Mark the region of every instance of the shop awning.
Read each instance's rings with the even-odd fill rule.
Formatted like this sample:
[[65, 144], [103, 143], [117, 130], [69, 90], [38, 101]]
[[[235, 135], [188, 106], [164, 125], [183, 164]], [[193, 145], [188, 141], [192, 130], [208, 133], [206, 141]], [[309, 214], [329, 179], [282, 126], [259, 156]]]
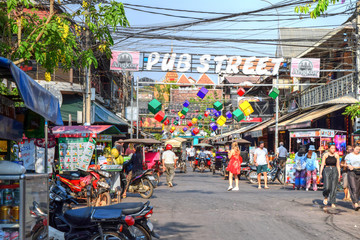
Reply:
[[[330, 107], [324, 108], [317, 108], [307, 112], [294, 117], [278, 124], [280, 130], [290, 129], [303, 128], [311, 127], [311, 122], [333, 112], [337, 111], [347, 106], [347, 104], [339, 104]], [[274, 129], [274, 127], [271, 128]]]
[[[83, 111], [83, 98], [77, 95], [64, 95], [63, 99], [63, 103], [61, 107], [61, 113], [64, 120], [65, 121], [69, 121], [69, 115], [73, 116], [72, 117], [72, 121], [77, 121], [77, 112], [79, 111]], [[115, 114], [99, 104], [95, 102], [96, 103], [92, 103], [93, 108], [91, 109], [94, 111], [94, 115], [92, 116], [93, 120], [92, 122], [99, 123], [103, 123], [116, 125], [123, 126], [130, 126], [127, 122], [123, 120]]]
[[[57, 125], [63, 125], [63, 123], [60, 111], [59, 100], [52, 94], [36, 82], [25, 73], [12, 62], [6, 58], [0, 57], [0, 73], [1, 78], [6, 78], [10, 80], [14, 80], [15, 83], [26, 107], [45, 118], [47, 120], [52, 122]], [[11, 75], [5, 73], [10, 71]]]
[[[263, 129], [267, 128], [273, 124], [277, 123], [276, 122], [276, 119], [271, 119], [259, 125], [255, 128], [248, 132], [248, 134], [249, 134], [254, 138], [258, 137], [262, 137], [263, 135], [262, 130], [263, 132]], [[286, 114], [280, 117], [279, 117], [278, 121], [280, 122], [285, 120], [292, 116], [296, 115], [299, 112], [293, 112]]]
[[116, 126], [112, 125], [100, 125], [84, 126], [80, 125], [78, 126], [57, 126], [52, 129], [55, 136], [56, 137], [67, 137], [65, 136], [72, 137], [83, 137], [87, 135], [87, 134], [91, 134], [116, 135], [121, 134], [121, 132]]

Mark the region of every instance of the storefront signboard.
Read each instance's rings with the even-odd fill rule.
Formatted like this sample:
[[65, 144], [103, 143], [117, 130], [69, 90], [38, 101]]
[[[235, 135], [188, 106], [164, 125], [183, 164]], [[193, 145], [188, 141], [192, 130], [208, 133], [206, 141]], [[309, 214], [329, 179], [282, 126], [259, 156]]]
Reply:
[[290, 132], [290, 137], [293, 138], [299, 138], [314, 137], [318, 137], [320, 136], [320, 132], [318, 131], [301, 131], [297, 132]]
[[291, 63], [291, 77], [308, 78], [319, 78], [320, 74], [320, 59], [316, 58], [292, 58]]
[[123, 71], [137, 71], [139, 70], [139, 66], [140, 52], [126, 51], [112, 51], [112, 58], [110, 62], [110, 70]]
[[320, 136], [323, 137], [328, 137], [332, 138], [335, 137], [335, 132], [334, 130], [322, 129], [320, 131]]
[[97, 142], [111, 142], [112, 140], [112, 136], [110, 135], [98, 135], [97, 138]]

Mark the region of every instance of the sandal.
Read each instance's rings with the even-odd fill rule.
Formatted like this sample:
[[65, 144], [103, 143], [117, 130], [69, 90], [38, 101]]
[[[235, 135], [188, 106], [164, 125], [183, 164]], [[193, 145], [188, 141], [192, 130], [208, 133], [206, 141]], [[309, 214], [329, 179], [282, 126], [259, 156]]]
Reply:
[[269, 189], [269, 187], [267, 186], [265, 186], [264, 189]]

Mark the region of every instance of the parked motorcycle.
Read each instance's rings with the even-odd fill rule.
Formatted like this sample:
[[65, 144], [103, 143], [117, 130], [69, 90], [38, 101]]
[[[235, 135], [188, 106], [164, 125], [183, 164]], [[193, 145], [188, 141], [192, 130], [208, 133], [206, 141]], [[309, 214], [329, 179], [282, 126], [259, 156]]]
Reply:
[[86, 199], [87, 206], [95, 205], [96, 206], [102, 206], [111, 204], [110, 190], [110, 186], [107, 180], [110, 176], [110, 174], [106, 172], [101, 170], [97, 170], [92, 166], [87, 172], [79, 170], [79, 171], [74, 173], [68, 174], [60, 174], [56, 175], [63, 184], [62, 184], [70, 194], [74, 197], [78, 199]]
[[39, 240], [48, 239], [47, 226], [47, 214], [44, 213], [41, 209], [39, 205], [35, 200], [32, 207], [30, 207], [30, 216], [35, 219], [36, 219], [36, 223], [31, 227], [30, 235], [25, 237], [27, 238], [31, 238], [34, 240]]
[[154, 173], [153, 175], [155, 178], [154, 182], [153, 180], [154, 186], [155, 187], [157, 187], [159, 185], [160, 181], [160, 177], [163, 173], [162, 165], [161, 164], [160, 160], [154, 160], [154, 163], [151, 163], [151, 161], [147, 160], [145, 162], [147, 166], [147, 168], [143, 170], [151, 169], [155, 172], [152, 173]]
[[[50, 189], [50, 215], [49, 220], [50, 224], [49, 235], [50, 239], [58, 240], [67, 239], [75, 239], [82, 240], [89, 239], [93, 240], [108, 239], [151, 239], [151, 235], [159, 239], [159, 236], [153, 232], [153, 227], [149, 219], [153, 212], [153, 208], [149, 206], [149, 202], [145, 204], [141, 203], [125, 203], [102, 207], [88, 207], [71, 210], [63, 211], [63, 207], [64, 203], [73, 202], [77, 204], [74, 198], [66, 193], [65, 189], [60, 186], [52, 186]], [[137, 217], [136, 221], [134, 217]]]
[[[268, 170], [267, 174], [267, 178], [269, 182], [275, 182], [277, 179], [281, 185], [282, 183], [283, 185], [284, 175], [284, 170], [282, 169], [281, 168], [277, 159], [276, 159], [273, 161], [269, 162], [271, 169]], [[247, 176], [247, 178], [250, 182], [251, 183], [258, 183], [257, 176], [256, 166], [250, 166], [250, 170]], [[262, 176], [261, 174], [261, 180], [265, 179], [264, 178], [263, 174]]]

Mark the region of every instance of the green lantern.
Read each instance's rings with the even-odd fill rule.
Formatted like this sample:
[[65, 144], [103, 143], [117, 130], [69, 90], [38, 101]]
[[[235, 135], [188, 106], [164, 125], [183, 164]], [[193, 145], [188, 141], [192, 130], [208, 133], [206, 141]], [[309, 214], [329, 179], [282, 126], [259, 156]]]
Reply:
[[279, 89], [278, 89], [274, 87], [270, 90], [269, 95], [270, 97], [274, 99], [276, 99], [278, 96], [280, 92]]

